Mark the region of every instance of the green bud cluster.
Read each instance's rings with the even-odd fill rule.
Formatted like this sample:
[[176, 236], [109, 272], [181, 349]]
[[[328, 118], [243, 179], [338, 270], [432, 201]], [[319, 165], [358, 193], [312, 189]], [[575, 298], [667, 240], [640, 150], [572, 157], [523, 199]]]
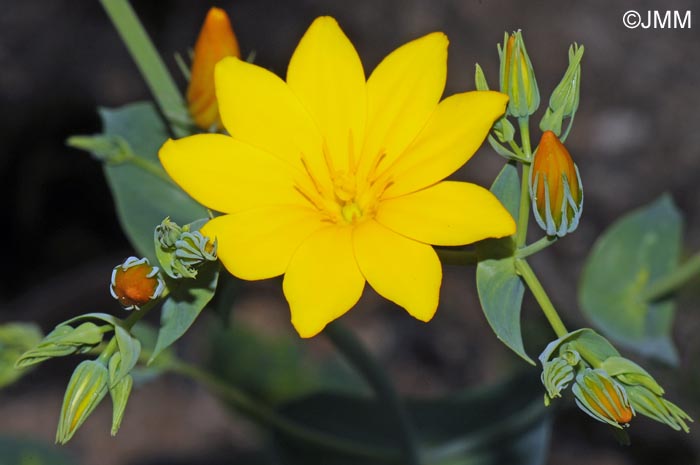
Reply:
[[585, 328], [570, 333], [550, 343], [539, 357], [543, 367], [541, 379], [546, 391], [545, 396], [546, 406], [570, 386], [577, 405], [591, 417], [618, 428], [628, 425], [636, 413], [641, 414], [667, 425], [674, 429], [689, 432], [688, 422], [693, 421], [683, 410], [663, 397], [664, 390], [649, 373], [636, 363], [623, 357], [619, 353], [606, 339], [590, 329]]
[[173, 222], [169, 218], [165, 218], [162, 223], [155, 228], [154, 239], [157, 256], [163, 270], [170, 278], [177, 279], [187, 278], [192, 279], [197, 277], [197, 269], [205, 263], [215, 261], [217, 257], [217, 241], [212, 242], [198, 231], [191, 225], [180, 226]]

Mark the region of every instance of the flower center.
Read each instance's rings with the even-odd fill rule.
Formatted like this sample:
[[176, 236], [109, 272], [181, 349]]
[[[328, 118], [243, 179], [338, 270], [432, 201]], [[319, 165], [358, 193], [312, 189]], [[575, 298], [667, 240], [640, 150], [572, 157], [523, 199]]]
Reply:
[[390, 179], [385, 176], [378, 176], [378, 166], [384, 157], [381, 153], [376, 157], [372, 167], [365, 176], [358, 174], [358, 165], [355, 160], [351, 143], [349, 149], [350, 154], [347, 169], [336, 169], [326, 145], [324, 144], [323, 153], [330, 180], [330, 186], [322, 182], [320, 177], [313, 171], [303, 155], [301, 159], [309, 183], [303, 182], [297, 184], [297, 190], [330, 222], [345, 225], [352, 225], [374, 217], [383, 193], [390, 184]]

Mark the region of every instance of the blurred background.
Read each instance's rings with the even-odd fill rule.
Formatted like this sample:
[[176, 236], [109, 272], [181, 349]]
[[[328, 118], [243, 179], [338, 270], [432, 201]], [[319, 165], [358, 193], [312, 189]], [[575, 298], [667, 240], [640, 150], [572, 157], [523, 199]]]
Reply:
[[[333, 14], [359, 50], [367, 72], [395, 47], [430, 31], [443, 30], [450, 38], [447, 94], [473, 89], [474, 63], [480, 62], [492, 87], [498, 82], [497, 44], [505, 32], [522, 28], [544, 102], [566, 68], [569, 43], [585, 44], [580, 107], [567, 147], [580, 168], [585, 192], [585, 210], [578, 230], [533, 260], [533, 265], [570, 328], [589, 325], [577, 309], [576, 288], [583, 261], [598, 235], [620, 215], [669, 191], [685, 218], [684, 240], [688, 253], [700, 250], [700, 90], [700, 4], [691, 0], [624, 1], [620, 0], [518, 2], [501, 0], [316, 0], [158, 1], [132, 0], [133, 5], [183, 89], [185, 85], [172, 56], [190, 49], [209, 6], [220, 6], [229, 13], [244, 54], [256, 51], [255, 62], [282, 75], [296, 43], [316, 15]], [[0, 26], [0, 189], [3, 207], [4, 242], [0, 284], [0, 321], [37, 321], [46, 332], [70, 316], [91, 311], [119, 312], [107, 292], [111, 268], [132, 253], [118, 223], [100, 164], [85, 153], [65, 147], [67, 136], [100, 132], [97, 106], [112, 107], [151, 98], [136, 68], [98, 1], [38, 0], [19, 2], [3, 0]], [[446, 267], [439, 313], [427, 327], [369, 291], [356, 309], [344, 318], [388, 367], [401, 391], [412, 396], [431, 396], [496, 381], [513, 370], [532, 370], [496, 339], [479, 308], [472, 270]], [[201, 388], [171, 375], [134, 390], [119, 436], [109, 437], [111, 408], [105, 401], [64, 450], [84, 464], [114, 465], [212, 463], [246, 463], [244, 456], [262, 440], [258, 430], [244, 419], [228, 413], [220, 402]], [[625, 465], [658, 463], [695, 464], [700, 456], [700, 441], [696, 430], [688, 436], [646, 419], [636, 420], [630, 430], [633, 447], [620, 447], [607, 430], [568, 403], [555, 416], [549, 463]], [[76, 362], [72, 359], [49, 362], [0, 394], [0, 435], [15, 438], [35, 438], [52, 444], [65, 385]], [[700, 418], [700, 279], [680, 295], [674, 338], [681, 356], [678, 370], [638, 359], [667, 387], [667, 397]], [[243, 284], [237, 299], [236, 319], [273, 338], [295, 338], [278, 280]], [[632, 8], [641, 11], [692, 10], [691, 29], [625, 29], [622, 14]], [[457, 176], [489, 186], [504, 161], [485, 146]], [[534, 302], [526, 296], [523, 318], [528, 352], [534, 357], [551, 337]], [[182, 356], [198, 362], [208, 357], [206, 315], [177, 347]], [[306, 342], [313, 358], [324, 359], [332, 350], [322, 336]]]

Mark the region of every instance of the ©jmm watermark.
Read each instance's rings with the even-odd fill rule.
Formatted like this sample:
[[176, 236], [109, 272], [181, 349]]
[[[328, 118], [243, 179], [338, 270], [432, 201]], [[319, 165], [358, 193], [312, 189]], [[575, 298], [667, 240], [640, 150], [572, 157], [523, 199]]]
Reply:
[[640, 27], [644, 29], [691, 29], [691, 10], [682, 11], [674, 10], [658, 11], [660, 10], [650, 10], [645, 12], [645, 16], [641, 13], [635, 10], [629, 10], [623, 14], [622, 21], [625, 27], [632, 29]]

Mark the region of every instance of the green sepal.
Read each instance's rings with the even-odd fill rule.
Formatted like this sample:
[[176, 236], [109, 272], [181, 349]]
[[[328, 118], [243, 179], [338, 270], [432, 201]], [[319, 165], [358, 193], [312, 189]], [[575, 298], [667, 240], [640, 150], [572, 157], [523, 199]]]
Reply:
[[541, 378], [542, 383], [546, 390], [545, 405], [548, 405], [550, 400], [557, 397], [561, 397], [561, 391], [566, 389], [575, 376], [574, 367], [564, 359], [558, 357], [544, 363]]
[[621, 382], [626, 385], [640, 385], [645, 387], [655, 394], [660, 396], [664, 394], [664, 390], [648, 372], [636, 363], [623, 357], [613, 356], [608, 358], [601, 364], [601, 368]]
[[637, 412], [667, 425], [673, 429], [678, 431], [682, 430], [688, 434], [689, 428], [686, 422], [693, 422], [692, 418], [675, 404], [655, 394], [644, 386], [638, 385], [636, 386], [628, 386], [627, 391], [630, 401], [636, 412]]
[[543, 366], [546, 362], [555, 357], [562, 356], [562, 352], [567, 351], [574, 351], [578, 353], [582, 359], [595, 368], [600, 367], [603, 362], [610, 357], [616, 357], [620, 355], [619, 353], [609, 341], [589, 328], [583, 328], [571, 332], [549, 343], [540, 355], [539, 359]]
[[98, 326], [91, 322], [85, 322], [76, 327], [63, 323], [58, 326], [52, 331], [35, 347], [25, 352], [15, 363], [15, 368], [23, 368], [40, 363], [49, 359], [73, 354], [86, 352], [100, 344], [102, 342], [104, 331]]
[[[546, 175], [534, 170], [530, 171], [530, 179], [529, 186], [532, 208], [538, 226], [545, 231], [548, 236], [554, 236], [563, 237], [577, 229], [583, 209], [584, 199], [584, 191], [578, 167], [574, 164], [580, 199], [576, 202], [571, 191], [566, 174], [561, 174], [561, 187], [563, 190], [563, 196], [561, 205], [552, 205], [548, 180]], [[541, 182], [544, 186], [545, 204], [545, 212], [543, 217], [537, 206], [537, 200], [536, 193]], [[558, 209], [559, 224], [555, 219], [553, 213]]]
[[122, 363], [122, 355], [118, 352], [111, 357], [108, 368], [110, 381], [109, 386], [109, 391], [113, 406], [113, 415], [111, 431], [112, 436], [116, 435], [120, 427], [128, 400], [133, 386], [133, 377], [129, 374], [120, 377], [120, 373], [124, 366], [129, 364]]
[[64, 397], [55, 441], [60, 444], [64, 444], [68, 442], [105, 396], [108, 390], [109, 373], [107, 368], [101, 362], [86, 359], [77, 366], [69, 382]]

